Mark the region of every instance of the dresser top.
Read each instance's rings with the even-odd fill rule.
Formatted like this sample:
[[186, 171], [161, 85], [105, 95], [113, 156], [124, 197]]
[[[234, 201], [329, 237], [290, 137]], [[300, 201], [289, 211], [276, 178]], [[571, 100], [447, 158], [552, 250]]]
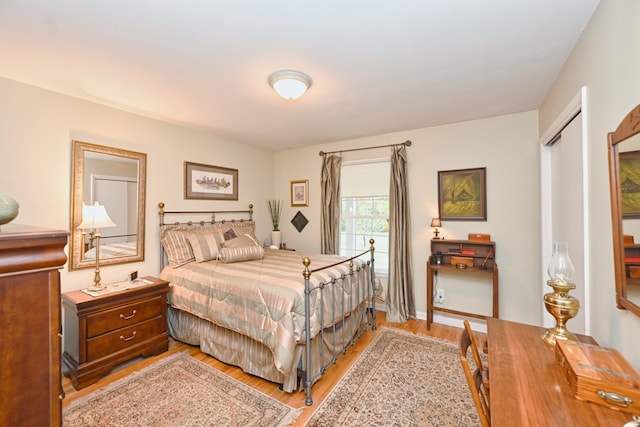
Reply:
[[0, 225], [0, 239], [13, 238], [27, 238], [35, 236], [42, 237], [47, 235], [54, 236], [65, 236], [69, 234], [69, 232], [65, 230], [58, 230], [42, 227], [9, 223], [9, 224]]
[[0, 225], [0, 275], [30, 270], [60, 268], [67, 260], [64, 248], [67, 243], [68, 232], [63, 230], [53, 230], [45, 228], [13, 224]]

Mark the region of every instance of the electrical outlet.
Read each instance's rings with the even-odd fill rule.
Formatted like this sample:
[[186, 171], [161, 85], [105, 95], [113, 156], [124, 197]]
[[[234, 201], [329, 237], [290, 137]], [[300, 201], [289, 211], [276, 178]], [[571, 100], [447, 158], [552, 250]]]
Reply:
[[436, 302], [443, 305], [445, 296], [444, 290], [440, 289], [438, 289], [436, 295]]

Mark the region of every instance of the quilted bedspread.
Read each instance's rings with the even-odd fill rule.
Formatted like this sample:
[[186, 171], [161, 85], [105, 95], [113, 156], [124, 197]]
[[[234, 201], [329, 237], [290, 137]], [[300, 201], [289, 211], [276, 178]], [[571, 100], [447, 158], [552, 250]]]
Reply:
[[[218, 261], [211, 261], [200, 263], [193, 262], [178, 268], [165, 267], [160, 276], [171, 283], [169, 301], [172, 306], [259, 341], [272, 351], [276, 368], [287, 376], [295, 367], [294, 354], [297, 343], [305, 341], [305, 303], [303, 267], [302, 259], [307, 255], [311, 260], [310, 269], [315, 269], [341, 261], [341, 257], [315, 254], [311, 255], [292, 251], [266, 249], [264, 259], [226, 264]], [[367, 298], [367, 286], [370, 279], [368, 268], [349, 276], [349, 265], [341, 264], [311, 275], [310, 281], [312, 289], [319, 284], [329, 282], [322, 293], [314, 289], [310, 303], [310, 321], [312, 337], [319, 333], [320, 329], [338, 321]], [[367, 260], [354, 260], [354, 267], [362, 264]]]

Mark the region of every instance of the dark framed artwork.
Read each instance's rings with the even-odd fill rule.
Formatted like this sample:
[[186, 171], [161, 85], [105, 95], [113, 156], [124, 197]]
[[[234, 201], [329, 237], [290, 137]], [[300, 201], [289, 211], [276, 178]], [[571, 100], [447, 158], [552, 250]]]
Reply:
[[464, 169], [445, 171], [438, 171], [438, 186], [439, 214], [440, 220], [461, 220], [486, 221], [487, 217], [486, 200], [486, 168], [476, 168], [472, 169]]
[[291, 207], [300, 206], [309, 206], [308, 187], [308, 180], [299, 180], [295, 181], [291, 181]]
[[632, 151], [630, 152], [623, 152], [619, 153], [619, 169], [622, 216], [627, 219], [636, 219], [640, 218], [640, 151]]
[[299, 232], [301, 232], [309, 222], [307, 218], [299, 211], [295, 214], [295, 215], [291, 221], [291, 222], [298, 231]]
[[184, 199], [231, 200], [238, 200], [238, 170], [216, 166], [189, 162], [184, 162]]

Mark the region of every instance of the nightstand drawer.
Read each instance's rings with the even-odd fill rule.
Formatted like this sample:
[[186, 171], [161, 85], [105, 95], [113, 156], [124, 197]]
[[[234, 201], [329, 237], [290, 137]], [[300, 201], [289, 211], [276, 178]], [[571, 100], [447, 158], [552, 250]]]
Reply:
[[102, 334], [135, 324], [161, 315], [162, 311], [166, 309], [164, 296], [159, 296], [154, 298], [138, 301], [128, 304], [119, 306], [112, 309], [106, 310], [87, 316], [87, 337], [92, 338]]
[[99, 358], [142, 343], [147, 340], [158, 336], [165, 332], [164, 318], [161, 316], [121, 329], [87, 340], [87, 354], [89, 360], [95, 360]]

